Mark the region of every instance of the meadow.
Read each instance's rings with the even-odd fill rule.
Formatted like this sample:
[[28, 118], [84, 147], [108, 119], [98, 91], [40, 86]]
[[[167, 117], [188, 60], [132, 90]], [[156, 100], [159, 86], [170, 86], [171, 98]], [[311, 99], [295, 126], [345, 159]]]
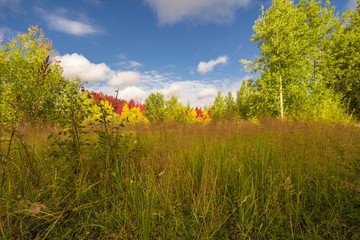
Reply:
[[90, 126], [83, 127], [76, 141], [54, 126], [33, 127], [25, 124], [13, 129], [1, 129], [1, 152], [3, 160], [0, 167], [0, 238], [5, 239], [360, 239], [360, 127], [353, 125], [329, 124], [312, 121], [282, 121], [275, 119], [264, 119], [256, 123], [248, 121], [215, 121], [208, 124], [155, 123], [125, 127], [92, 130]]

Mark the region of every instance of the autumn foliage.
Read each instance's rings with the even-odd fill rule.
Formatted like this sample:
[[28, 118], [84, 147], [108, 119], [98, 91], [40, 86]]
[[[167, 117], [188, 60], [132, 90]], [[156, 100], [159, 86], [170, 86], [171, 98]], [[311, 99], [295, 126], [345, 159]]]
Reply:
[[97, 119], [100, 115], [100, 109], [101, 107], [106, 110], [113, 120], [118, 120], [132, 124], [143, 123], [147, 124], [155, 119], [165, 121], [172, 122], [195, 123], [208, 123], [210, 120], [210, 110], [197, 107], [193, 108], [186, 108], [180, 103], [176, 102], [175, 107], [160, 107], [159, 111], [164, 113], [162, 116], [150, 117], [146, 114], [147, 110], [146, 105], [135, 101], [132, 99], [128, 101], [107, 95], [101, 92], [85, 91], [83, 94], [85, 108], [91, 112], [88, 118]]

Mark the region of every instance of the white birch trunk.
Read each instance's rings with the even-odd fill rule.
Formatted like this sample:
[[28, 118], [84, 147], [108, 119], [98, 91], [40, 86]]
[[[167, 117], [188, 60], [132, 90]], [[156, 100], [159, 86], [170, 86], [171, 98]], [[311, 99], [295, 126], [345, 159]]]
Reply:
[[279, 94], [280, 102], [280, 117], [282, 121], [284, 120], [284, 116], [283, 105], [283, 97], [282, 82], [282, 77], [280, 74], [280, 96]]

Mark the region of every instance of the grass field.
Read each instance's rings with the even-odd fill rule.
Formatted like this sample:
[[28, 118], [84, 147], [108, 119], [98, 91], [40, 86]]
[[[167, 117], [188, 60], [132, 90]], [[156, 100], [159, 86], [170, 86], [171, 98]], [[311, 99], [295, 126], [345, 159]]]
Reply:
[[5, 239], [360, 239], [360, 128], [356, 126], [330, 125], [313, 122], [282, 122], [278, 120], [264, 120], [259, 124], [248, 122], [220, 122], [207, 125], [155, 124], [111, 131], [94, 131], [72, 138], [60, 134], [48, 139], [49, 134], [57, 131], [52, 127], [45, 128], [24, 126], [15, 130], [2, 129], [0, 173], [0, 238]]

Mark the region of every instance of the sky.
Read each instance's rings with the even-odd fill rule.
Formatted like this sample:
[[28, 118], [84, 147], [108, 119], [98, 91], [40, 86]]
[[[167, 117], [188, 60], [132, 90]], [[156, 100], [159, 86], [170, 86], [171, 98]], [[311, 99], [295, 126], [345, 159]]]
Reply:
[[[83, 81], [86, 89], [115, 96], [115, 90], [119, 91], [119, 98], [127, 100], [133, 99], [142, 103], [151, 92], [161, 92], [168, 98], [175, 94], [183, 104], [200, 107], [209, 106], [213, 101], [219, 89], [224, 97], [230, 90], [235, 96], [243, 80], [252, 76], [243, 70], [240, 59], [251, 59], [260, 53], [254, 43], [250, 41], [255, 21], [259, 17], [262, 4], [267, 10], [272, 0], [63, 0], [59, 1], [49, 0], [0, 0], [0, 34], [5, 43], [14, 38], [20, 33], [26, 33], [29, 25], [37, 25], [45, 32], [45, 36], [53, 41], [53, 46], [64, 70], [63, 75], [70, 79], [78, 77]], [[356, 6], [356, 0], [332, 0], [331, 3], [339, 14]]]

